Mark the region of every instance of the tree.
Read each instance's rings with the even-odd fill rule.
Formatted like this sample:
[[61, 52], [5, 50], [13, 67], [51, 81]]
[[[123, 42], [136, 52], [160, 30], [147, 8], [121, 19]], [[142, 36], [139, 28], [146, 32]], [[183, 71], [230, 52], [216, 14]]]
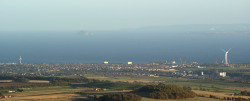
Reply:
[[0, 91], [0, 97], [3, 96], [4, 96]]
[[20, 82], [25, 83], [29, 82], [29, 79], [25, 78], [14, 78], [15, 83], [16, 82]]
[[174, 85], [168, 85], [162, 84], [158, 85], [149, 85], [142, 87], [137, 91], [147, 93], [150, 98], [161, 99], [177, 99], [192, 98], [196, 96], [196, 95], [193, 91], [192, 92], [190, 87], [182, 87]]
[[130, 93], [113, 93], [115, 94], [111, 94], [103, 95], [103, 96], [98, 98], [97, 101], [141, 101], [141, 97], [137, 95]]
[[246, 91], [241, 91], [241, 95], [247, 96], [248, 94], [249, 93], [245, 90]]

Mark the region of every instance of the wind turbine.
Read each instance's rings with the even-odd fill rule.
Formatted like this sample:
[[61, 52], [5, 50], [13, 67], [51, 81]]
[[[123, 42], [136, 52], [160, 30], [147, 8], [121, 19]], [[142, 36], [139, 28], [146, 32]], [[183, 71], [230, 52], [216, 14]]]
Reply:
[[222, 50], [224, 53], [225, 51], [225, 62], [223, 63], [228, 64], [228, 53], [232, 48], [228, 50], [227, 51], [223, 49]]
[[22, 64], [22, 57], [20, 55], [19, 61], [20, 59], [20, 64]]

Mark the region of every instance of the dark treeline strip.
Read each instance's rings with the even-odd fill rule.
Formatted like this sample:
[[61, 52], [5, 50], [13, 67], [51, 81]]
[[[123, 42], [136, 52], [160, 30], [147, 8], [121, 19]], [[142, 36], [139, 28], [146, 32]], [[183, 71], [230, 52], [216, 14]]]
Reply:
[[[104, 88], [118, 90], [131, 89], [135, 89], [141, 87], [142, 85], [136, 83], [120, 82], [113, 82], [105, 80], [106, 81], [97, 80], [93, 79], [81, 78], [74, 78], [56, 77], [51, 77], [33, 76], [27, 76], [9, 75], [0, 75], [0, 80], [11, 80], [15, 81], [9, 84], [13, 84], [8, 86], [8, 85], [2, 86], [0, 84], [0, 89], [11, 89], [26, 88], [37, 87], [56, 86], [62, 86], [81, 87], [91, 87]], [[50, 82], [48, 83], [31, 83], [27, 82], [30, 80], [46, 80]], [[79, 84], [73, 84], [75, 83], [81, 83]], [[84, 84], [81, 84], [82, 83]]]
[[[55, 86], [69, 86], [73, 83], [87, 83], [96, 82], [100, 80], [96, 80], [84, 78], [70, 78], [54, 77], [50, 77], [34, 76], [27, 76], [11, 75], [0, 75], [0, 80], [11, 80], [15, 81], [11, 84], [13, 85], [7, 85], [5, 84], [4, 86], [0, 86], [0, 89], [14, 89], [23, 88], [38, 87]], [[31, 83], [27, 82], [30, 80], [46, 80], [50, 82], [48, 83]], [[13, 84], [14, 82], [14, 86]]]
[[250, 91], [249, 93], [246, 89], [245, 91], [241, 91], [240, 95], [246, 96], [250, 96]]
[[0, 87], [0, 90], [16, 90], [20, 88], [27, 88], [38, 87], [42, 87], [55, 86], [52, 84], [29, 84], [27, 85], [18, 84], [9, 86]]
[[148, 85], [143, 87], [139, 89], [138, 88], [138, 92], [143, 92], [148, 94], [148, 97], [158, 99], [177, 99], [192, 98], [196, 96], [196, 95], [193, 91], [192, 92], [190, 87], [182, 87], [174, 85], [170, 85], [161, 84], [157, 85]]
[[94, 98], [97, 99], [94, 101], [141, 101], [142, 98], [140, 96], [130, 93], [113, 93], [115, 94], [110, 94], [104, 95], [98, 98]]
[[87, 84], [75, 84], [70, 86], [77, 87], [90, 87], [103, 88], [115, 90], [120, 90], [135, 89], [143, 86], [141, 85], [136, 83], [120, 82], [112, 82], [107, 80], [103, 81], [100, 81], [96, 80], [95, 81]]
[[51, 82], [53, 82], [57, 80], [57, 81], [72, 82], [80, 83], [81, 82], [93, 82], [93, 81], [92, 79], [82, 78], [68, 78], [56, 77], [52, 77], [36, 76], [27, 76], [11, 75], [0, 75], [0, 80], [12, 80], [17, 81], [17, 79], [26, 78], [24, 79], [35, 80], [47, 80]]

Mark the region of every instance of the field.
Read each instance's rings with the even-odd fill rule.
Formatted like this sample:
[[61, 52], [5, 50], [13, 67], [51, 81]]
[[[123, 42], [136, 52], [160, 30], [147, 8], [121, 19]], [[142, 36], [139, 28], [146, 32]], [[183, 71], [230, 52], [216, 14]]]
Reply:
[[109, 80], [115, 82], [119, 81], [124, 82], [129, 82], [131, 83], [136, 82], [151, 83], [166, 82], [178, 81], [182, 81], [185, 79], [179, 78], [178, 79], [167, 77], [130, 77], [126, 76], [114, 77], [106, 77], [97, 75], [89, 74], [84, 76], [88, 77], [86, 78], [92, 79], [105, 80]]
[[[101, 91], [97, 91], [93, 88], [80, 87], [78, 88], [72, 88], [68, 86], [60, 86], [56, 87], [38, 87], [29, 89], [25, 89], [25, 91], [23, 92], [11, 93], [7, 93], [12, 96], [14, 96], [12, 98], [0, 99], [0, 101], [34, 101], [38, 100], [43, 101], [89, 101], [91, 100], [87, 98], [87, 95], [95, 95], [99, 96], [105, 94], [119, 92], [129, 92], [132, 90], [111, 90]], [[192, 90], [195, 92], [199, 95], [202, 95], [206, 97], [197, 97], [188, 99], [180, 100], [177, 101], [181, 101], [223, 101], [221, 100], [207, 97], [210, 95], [212, 95], [223, 98], [224, 97], [232, 97], [231, 94], [233, 93], [225, 92], [212, 92], [206, 91]], [[167, 101], [165, 100], [160, 100], [143, 97], [142, 96], [142, 101]], [[250, 97], [244, 96], [233, 96], [235, 97], [250, 98]], [[167, 100], [170, 101], [176, 101], [174, 100]]]
[[107, 77], [96, 75], [90, 74], [92, 75], [86, 75], [87, 78], [102, 80], [109, 80], [115, 82], [119, 81], [126, 82], [134, 83], [135, 82], [145, 84], [156, 84], [160, 83], [177, 85], [182, 86], [189, 86], [194, 89], [198, 89], [202, 88], [211, 91], [218, 91], [225, 92], [238, 93], [241, 91], [246, 90], [250, 91], [250, 84], [237, 83], [233, 82], [220, 81], [216, 81], [212, 82], [207, 80], [200, 80], [181, 78], [163, 77], [129, 77], [125, 76], [117, 77]]
[[152, 99], [143, 97], [142, 100], [143, 101], [226, 101], [224, 100], [215, 99], [202, 97], [197, 97], [188, 99], [180, 100], [166, 100]]
[[4, 87], [13, 86], [24, 86], [31, 85], [33, 84], [27, 83], [22, 83], [10, 82], [6, 82], [4, 83], [0, 83], [0, 87]]
[[14, 96], [12, 98], [0, 99], [0, 101], [2, 100], [7, 101], [34, 101], [38, 100], [45, 101], [74, 101], [74, 99], [82, 99], [87, 98], [75, 93], [76, 92], [80, 92], [84, 90], [89, 90], [89, 88], [83, 88], [73, 89], [69, 89], [69, 87], [53, 87], [49, 88], [46, 87], [42, 88], [41, 88], [29, 90], [24, 92], [16, 93], [11, 93], [10, 95]]
[[[194, 79], [190, 79], [179, 77], [180, 78], [170, 77], [162, 77], [164, 76], [157, 77], [137, 76], [139, 77], [125, 76], [116, 77], [108, 76], [104, 77], [104, 76], [89, 74], [85, 77], [92, 79], [105, 80], [113, 81], [111, 82], [106, 81], [98, 82], [93, 83], [95, 84], [87, 83], [74, 83], [70, 86], [66, 86], [36, 87], [31, 87], [23, 88], [25, 92], [7, 93], [7, 89], [0, 91], [6, 95], [14, 96], [12, 98], [0, 99], [0, 101], [34, 101], [38, 100], [43, 101], [90, 101], [91, 98], [86, 97], [90, 95], [92, 96], [96, 95], [100, 96], [104, 94], [112, 93], [117, 92], [129, 92], [133, 90], [129, 90], [138, 87], [142, 85], [152, 84], [156, 84], [160, 83], [177, 85], [182, 86], [188, 86], [192, 88], [194, 92], [198, 94], [198, 97], [182, 100], [177, 101], [223, 101], [218, 99], [213, 98], [209, 98], [210, 95], [216, 96], [217, 98], [232, 97], [240, 97], [248, 99], [250, 97], [246, 96], [232, 95], [235, 93], [239, 93], [244, 90], [250, 91], [250, 84], [246, 84], [233, 82], [219, 81], [213, 81], [198, 79], [200, 80]], [[12, 80], [0, 80], [0, 87], [3, 87], [19, 85], [37, 85], [42, 84], [46, 85], [51, 82], [44, 80], [31, 80], [26, 83], [22, 83], [12, 82]], [[161, 100], [153, 99], [142, 97], [142, 101], [167, 101], [165, 100]], [[95, 87], [104, 88], [108, 89], [103, 91], [101, 90], [95, 90]], [[199, 88], [205, 89], [205, 91], [200, 91]], [[167, 100], [170, 101], [175, 101], [173, 100]]]
[[[19, 93], [14, 93], [10, 94], [13, 96], [12, 98], [0, 99], [0, 101], [37, 101], [35, 100], [44, 101], [90, 101], [86, 96], [86, 94], [92, 95], [90, 94], [96, 95], [112, 93], [117, 92], [128, 92], [132, 90], [116, 91], [111, 90], [105, 91], [95, 91], [91, 88], [81, 88], [73, 89], [69, 87], [48, 87], [50, 88], [45, 87], [41, 87], [39, 88], [38, 88], [23, 92]], [[221, 101], [221, 100], [209, 98], [201, 97], [196, 97], [194, 98], [182, 100], [177, 100], [180, 101]], [[143, 97], [142, 100], [143, 101], [167, 101], [165, 100], [160, 100], [147, 98]], [[78, 94], [78, 92], [81, 92], [81, 94]], [[167, 100], [170, 101], [175, 101], [173, 100]]]
[[239, 97], [248, 99], [249, 97], [250, 99], [250, 96], [244, 96], [234, 95], [234, 93], [224, 92], [213, 92], [207, 91], [193, 90], [195, 93], [201, 96], [209, 97], [211, 95], [215, 96], [219, 98], [230, 97], [237, 97], [238, 98]]
[[[26, 87], [31, 86], [44, 84], [48, 84], [49, 82], [50, 81], [42, 80], [30, 80], [30, 81], [26, 83], [14, 82], [11, 80], [0, 80], [0, 87], [4, 87], [3, 88], [7, 87], [7, 88], [11, 86], [28, 86]], [[6, 93], [8, 90], [4, 89], [6, 90], [0, 90], [1, 93]], [[11, 90], [15, 88], [13, 88], [9, 88], [9, 90]]]
[[12, 82], [12, 80], [0, 80], [0, 83]]
[[[28, 84], [29, 83], [49, 83], [49, 81], [45, 80], [29, 80]], [[0, 80], [0, 83], [9, 83], [13, 82], [13, 80]]]
[[29, 83], [49, 83], [49, 81], [45, 80], [29, 80]]

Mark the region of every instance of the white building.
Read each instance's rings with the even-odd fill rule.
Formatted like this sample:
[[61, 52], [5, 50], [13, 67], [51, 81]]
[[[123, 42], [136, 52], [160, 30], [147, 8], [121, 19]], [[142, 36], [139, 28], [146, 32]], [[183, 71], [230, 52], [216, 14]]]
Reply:
[[109, 62], [108, 61], [104, 61], [104, 64], [108, 64]]
[[219, 72], [219, 74], [218, 72], [219, 76], [224, 77], [226, 77], [226, 72]]
[[133, 64], [130, 60], [128, 63], [128, 65], [132, 65]]
[[176, 61], [172, 61], [172, 64], [176, 64]]
[[213, 73], [212, 76], [221, 77], [226, 77], [226, 72], [215, 72], [217, 73]]

